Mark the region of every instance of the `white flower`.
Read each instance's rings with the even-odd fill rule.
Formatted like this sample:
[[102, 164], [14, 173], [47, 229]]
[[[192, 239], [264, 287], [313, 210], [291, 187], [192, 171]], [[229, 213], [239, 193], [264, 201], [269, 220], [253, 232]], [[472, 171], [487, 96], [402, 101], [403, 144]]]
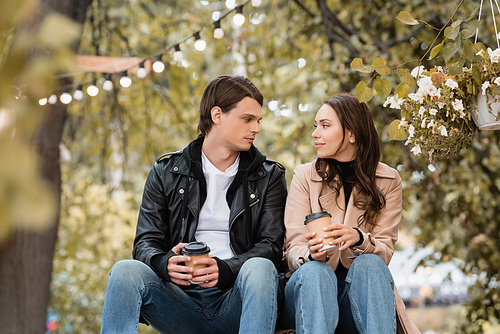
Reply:
[[408, 129], [409, 137], [408, 137], [409, 139], [413, 137], [415, 132], [415, 127], [412, 125], [410, 125]]
[[500, 77], [497, 77], [494, 81], [494, 83], [500, 86]]
[[442, 126], [438, 127], [438, 130], [441, 132], [441, 136], [448, 136], [447, 131], [445, 126], [441, 125]]
[[419, 92], [415, 93], [412, 93], [408, 94], [408, 97], [412, 100], [419, 103], [423, 103], [424, 99], [424, 96]]
[[463, 104], [462, 100], [458, 99], [454, 99], [456, 100], [451, 102], [453, 106], [454, 109], [458, 111], [464, 110]]
[[425, 76], [418, 81], [418, 84], [419, 88], [417, 93], [418, 93], [422, 95], [428, 95], [435, 96], [437, 93], [437, 88], [434, 86], [430, 77]]
[[403, 126], [406, 127], [407, 123], [404, 117], [401, 119], [399, 126], [398, 124], [398, 129], [400, 129], [402, 125]]
[[414, 146], [410, 151], [411, 152], [415, 155], [419, 155], [421, 153], [421, 149], [419, 145], [418, 144]]
[[441, 66], [437, 66], [437, 71], [441, 73], [444, 73], [443, 68]]
[[386, 107], [390, 102], [390, 108], [396, 109], [400, 109], [402, 104], [404, 103], [404, 99], [398, 97], [398, 94], [395, 94], [394, 96], [387, 98], [386, 102], [384, 103], [384, 107]]
[[425, 69], [425, 67], [423, 66], [417, 66], [419, 67], [415, 67], [411, 72], [411, 75], [415, 78], [417, 78], [417, 76], [421, 76], [423, 72]]
[[424, 113], [426, 109], [425, 108], [421, 106], [418, 113], [421, 119], [423, 119]]
[[429, 128], [433, 126], [434, 124], [434, 120], [432, 120], [427, 124], [427, 128]]
[[461, 110], [460, 109], [459, 114], [460, 118], [464, 118], [465, 117], [465, 113]]
[[490, 57], [492, 63], [498, 63], [500, 59], [500, 47], [499, 49], [495, 49], [494, 51], [489, 48], [487, 50]]
[[421, 125], [422, 128], [425, 128], [425, 121], [426, 123], [425, 119], [423, 119]]
[[489, 81], [485, 81], [482, 85], [482, 94], [485, 95], [486, 95], [486, 89], [489, 87], [490, 83]]
[[438, 101], [438, 107], [441, 109], [447, 104], [443, 101]]
[[446, 80], [445, 85], [451, 88], [452, 90], [458, 87], [458, 84], [452, 79], [450, 78]]
[[437, 109], [432, 108], [429, 110], [429, 114], [435, 116], [437, 113], [438, 112]]

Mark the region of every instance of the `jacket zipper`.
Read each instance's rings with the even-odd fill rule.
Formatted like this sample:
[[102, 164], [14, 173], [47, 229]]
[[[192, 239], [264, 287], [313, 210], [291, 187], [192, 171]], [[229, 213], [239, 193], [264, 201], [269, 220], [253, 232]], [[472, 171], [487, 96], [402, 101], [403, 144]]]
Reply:
[[[230, 233], [232, 227], [235, 221], [245, 210], [244, 208], [241, 210], [240, 210], [231, 222], [230, 227], [229, 225], [229, 230], [228, 232]], [[231, 239], [230, 242], [230, 247], [234, 255], [235, 254], [236, 256], [236, 252], [234, 250], [233, 245]], [[261, 200], [257, 199], [256, 201], [250, 204], [249, 203], [249, 208], [250, 208], [256, 204]]]

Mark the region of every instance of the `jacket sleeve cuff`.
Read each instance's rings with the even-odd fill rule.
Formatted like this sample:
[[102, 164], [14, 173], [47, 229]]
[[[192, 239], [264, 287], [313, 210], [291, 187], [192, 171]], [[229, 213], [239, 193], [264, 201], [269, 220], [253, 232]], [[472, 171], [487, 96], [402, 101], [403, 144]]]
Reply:
[[216, 257], [213, 258], [217, 261], [219, 272], [218, 283], [217, 281], [216, 287], [222, 290], [226, 290], [230, 288], [233, 284], [233, 274], [230, 268], [226, 262]]
[[160, 277], [168, 282], [171, 282], [170, 275], [169, 277], [167, 265], [168, 267], [168, 261], [171, 257], [176, 255], [171, 249], [169, 252], [165, 254], [165, 253], [154, 255], [152, 259], [151, 260], [151, 264], [153, 268]]
[[370, 233], [366, 233], [357, 228], [356, 229], [357, 231], [361, 233], [363, 237], [363, 241], [360, 245], [348, 247], [353, 255], [356, 256], [367, 253], [371, 253], [375, 247], [375, 243], [371, 234]]

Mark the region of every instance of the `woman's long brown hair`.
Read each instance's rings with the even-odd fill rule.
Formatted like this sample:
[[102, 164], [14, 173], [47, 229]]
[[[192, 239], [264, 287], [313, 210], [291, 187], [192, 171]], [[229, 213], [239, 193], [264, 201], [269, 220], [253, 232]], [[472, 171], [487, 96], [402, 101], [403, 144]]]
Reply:
[[[380, 212], [386, 205], [385, 197], [375, 183], [375, 174], [380, 158], [380, 153], [379, 138], [370, 111], [365, 103], [360, 103], [356, 97], [348, 93], [342, 93], [326, 100], [323, 103], [332, 107], [337, 115], [343, 130], [344, 139], [346, 129], [351, 130], [355, 136], [356, 153], [354, 163], [355, 186], [360, 190], [360, 197], [353, 192], [354, 205], [359, 209], [364, 210], [364, 214], [358, 219], [358, 226], [364, 224], [375, 226], [377, 217]], [[331, 159], [325, 159], [317, 158], [315, 165], [316, 169], [322, 180], [331, 186], [338, 197], [342, 182], [342, 174], [336, 163]], [[338, 150], [345, 144], [343, 138]], [[335, 179], [338, 174], [339, 178]]]

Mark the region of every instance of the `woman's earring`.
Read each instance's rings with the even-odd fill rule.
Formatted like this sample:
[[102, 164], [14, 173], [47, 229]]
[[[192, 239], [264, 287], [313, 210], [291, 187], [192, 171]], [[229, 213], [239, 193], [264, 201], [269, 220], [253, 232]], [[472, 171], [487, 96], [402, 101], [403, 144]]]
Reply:
[[351, 138], [350, 143], [354, 143], [354, 140], [352, 139]]

